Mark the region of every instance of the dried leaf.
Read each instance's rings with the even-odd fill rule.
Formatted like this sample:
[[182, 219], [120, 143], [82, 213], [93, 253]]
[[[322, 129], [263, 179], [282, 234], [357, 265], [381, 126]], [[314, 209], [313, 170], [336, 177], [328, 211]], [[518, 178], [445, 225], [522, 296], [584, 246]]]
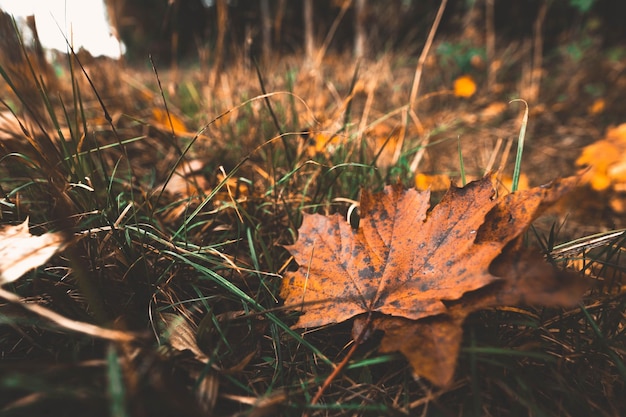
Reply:
[[606, 101], [602, 98], [598, 98], [589, 106], [587, 110], [588, 114], [593, 115], [597, 115], [605, 111], [606, 105]]
[[438, 174], [430, 175], [422, 173], [418, 173], [415, 177], [415, 187], [420, 190], [443, 191], [449, 189], [451, 184], [451, 180], [449, 176], [445, 174]]
[[[556, 306], [566, 306], [573, 305], [587, 288], [586, 281], [576, 275], [566, 273], [548, 267], [542, 257], [535, 253], [522, 251], [501, 255], [492, 265], [492, 270], [495, 275], [501, 274], [502, 280], [487, 287], [465, 295], [460, 300], [449, 302], [448, 313], [430, 318], [414, 321], [396, 317], [376, 317], [372, 323], [372, 328], [385, 331], [379, 350], [383, 353], [387, 352], [400, 351], [410, 362], [416, 375], [426, 378], [436, 385], [443, 386], [451, 383], [462, 339], [462, 325], [466, 317], [473, 312], [491, 307], [522, 304], [538, 304]], [[356, 320], [364, 321], [362, 316]]]
[[[430, 175], [422, 173], [418, 173], [415, 177], [415, 188], [419, 190], [429, 190], [432, 192], [449, 190], [452, 180], [447, 174], [438, 174]], [[512, 186], [512, 177], [508, 176], [497, 177], [493, 175], [492, 182], [497, 191], [497, 195], [504, 195], [510, 193]], [[523, 173], [519, 176], [518, 186], [518, 190], [525, 190], [530, 189], [528, 177]], [[467, 181], [472, 181], [477, 178], [467, 175], [466, 176]]]
[[480, 121], [485, 122], [491, 121], [502, 116], [507, 111], [508, 107], [507, 103], [501, 102], [492, 102], [480, 112]]
[[[498, 191], [498, 195], [503, 195], [511, 192], [512, 187], [513, 183], [513, 178], [510, 176], [503, 176], [497, 181]], [[518, 179], [518, 183], [517, 190], [526, 190], [530, 188], [529, 180], [526, 174], [521, 173]]]
[[464, 75], [457, 78], [454, 82], [454, 92], [455, 96], [459, 97], [468, 98], [474, 95], [477, 89], [476, 84], [472, 77], [468, 75]]
[[67, 240], [64, 234], [59, 232], [53, 233], [48, 233], [38, 236], [30, 234], [28, 226], [28, 218], [22, 224], [15, 226], [4, 226], [0, 231], [0, 285], [8, 283], [16, 280], [30, 270], [40, 266], [46, 262], [57, 252], [65, 247]]
[[307, 133], [307, 155], [312, 158], [318, 155], [324, 155], [328, 157], [332, 156], [337, 149], [346, 142], [342, 136], [331, 134], [326, 131], [315, 131], [309, 130]]
[[196, 330], [193, 325], [182, 316], [170, 313], [162, 313], [160, 316], [162, 321], [167, 327], [167, 335], [172, 348], [181, 352], [187, 350], [192, 352], [197, 361], [207, 364], [209, 363], [209, 359], [205, 353], [199, 348], [196, 338]]
[[[166, 327], [166, 336], [168, 337], [170, 346], [177, 351], [190, 351], [196, 360], [204, 364], [209, 364], [210, 360], [198, 345], [196, 338], [197, 329], [194, 325], [181, 315], [170, 313], [160, 313], [161, 320]], [[198, 402], [205, 411], [210, 414], [214, 408], [217, 400], [219, 387], [219, 379], [216, 372], [219, 368], [215, 364], [211, 364], [212, 368], [208, 370], [204, 368], [202, 377], [197, 369], [189, 369], [190, 374], [199, 381], [196, 390], [196, 395]]]
[[622, 125], [608, 129], [605, 138], [589, 145], [585, 147], [575, 163], [580, 166], [587, 165], [592, 166], [583, 179], [590, 184], [593, 189], [600, 191], [626, 184], [626, 176], [624, 172], [623, 166], [625, 162], [626, 148], [626, 122]]
[[173, 131], [176, 135], [183, 136], [194, 136], [194, 133], [189, 131], [185, 125], [184, 121], [179, 117], [172, 113], [156, 107], [152, 108], [152, 115], [153, 119], [152, 123], [157, 127], [166, 131]]
[[203, 195], [209, 188], [207, 180], [204, 177], [201, 172], [204, 167], [203, 161], [197, 160], [192, 160], [190, 161], [181, 161], [175, 170], [173, 174], [165, 186], [164, 191], [176, 196], [180, 196], [185, 198]]
[[569, 293], [579, 296], [581, 286], [561, 288], [558, 273], [542, 259], [528, 254], [512, 244], [538, 215], [576, 185], [578, 177], [562, 179], [548, 185], [495, 198], [491, 177], [487, 176], [462, 188], [452, 187], [437, 206], [429, 212], [429, 191], [404, 190], [399, 186], [390, 186], [377, 195], [363, 190], [361, 198], [361, 219], [358, 229], [354, 230], [339, 216], [305, 215], [299, 240], [288, 248], [301, 268], [286, 276], [280, 292], [287, 305], [296, 306], [301, 303], [303, 312], [294, 327], [301, 328], [341, 322], [358, 315], [354, 328], [355, 337], [364, 329], [371, 314], [371, 328], [385, 331], [380, 351], [401, 351], [410, 362], [416, 375], [426, 377], [437, 385], [446, 385], [452, 378], [461, 339], [461, 326], [468, 313], [495, 305], [524, 302], [555, 304], [572, 300]]

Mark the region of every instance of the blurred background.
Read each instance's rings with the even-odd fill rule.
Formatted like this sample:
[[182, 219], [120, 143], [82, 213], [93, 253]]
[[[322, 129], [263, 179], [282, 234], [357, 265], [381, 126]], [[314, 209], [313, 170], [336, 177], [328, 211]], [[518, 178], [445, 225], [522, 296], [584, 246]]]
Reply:
[[[77, 48], [83, 46], [95, 56], [102, 55], [117, 57], [123, 54], [128, 61], [143, 61], [150, 54], [162, 63], [175, 59], [230, 60], [240, 57], [270, 60], [280, 55], [303, 51], [311, 54], [315, 47], [326, 43], [333, 51], [351, 51], [357, 56], [375, 57], [377, 53], [393, 51], [409, 54], [419, 54], [440, 0], [396, 0], [383, 2], [367, 0], [171, 0], [0, 0], [0, 8], [17, 16], [35, 15], [39, 35], [45, 47], [66, 50], [63, 33]], [[604, 47], [625, 41], [626, 29], [622, 19], [626, 14], [626, 2], [607, 0], [448, 0], [439, 34], [455, 35], [462, 34], [468, 43], [486, 36], [490, 29], [496, 34], [499, 44], [527, 37], [540, 30], [546, 50], [584, 35], [600, 42]]]

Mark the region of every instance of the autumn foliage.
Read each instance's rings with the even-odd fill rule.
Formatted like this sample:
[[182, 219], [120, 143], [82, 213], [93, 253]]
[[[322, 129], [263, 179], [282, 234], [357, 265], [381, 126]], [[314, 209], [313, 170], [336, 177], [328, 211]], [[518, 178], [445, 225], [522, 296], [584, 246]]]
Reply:
[[454, 92], [455, 96], [459, 97], [468, 98], [474, 95], [477, 89], [476, 84], [470, 75], [465, 75], [458, 78], [454, 81]]
[[542, 211], [575, 187], [579, 177], [564, 178], [548, 185], [497, 197], [489, 175], [462, 188], [452, 187], [430, 212], [430, 191], [405, 190], [399, 185], [387, 186], [383, 192], [375, 194], [363, 189], [360, 204], [360, 225], [355, 229], [338, 214], [329, 217], [317, 214], [305, 214], [298, 241], [287, 248], [299, 265], [299, 269], [285, 276], [281, 291], [286, 304], [302, 313], [294, 327], [306, 328], [342, 322], [354, 317], [353, 336], [357, 341], [374, 330], [384, 331], [379, 350], [383, 352], [399, 351], [408, 359], [416, 376], [424, 377], [439, 386], [446, 386], [452, 379], [462, 337], [462, 323], [471, 312], [495, 306], [523, 303], [553, 305], [567, 305], [576, 302], [585, 287], [578, 277], [555, 269], [538, 254], [522, 246], [519, 237]]
[[585, 176], [585, 179], [595, 191], [603, 191], [612, 188], [619, 191], [623, 191], [626, 186], [626, 123], [615, 127], [609, 128], [604, 138], [585, 147], [576, 162], [577, 165], [582, 166], [589, 165], [591, 168]]

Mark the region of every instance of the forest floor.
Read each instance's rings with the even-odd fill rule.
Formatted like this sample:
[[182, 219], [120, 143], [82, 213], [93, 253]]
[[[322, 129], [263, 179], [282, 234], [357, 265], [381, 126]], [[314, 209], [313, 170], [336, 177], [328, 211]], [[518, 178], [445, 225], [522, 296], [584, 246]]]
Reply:
[[[626, 122], [626, 50], [577, 45], [582, 54], [564, 47], [547, 53], [540, 70], [529, 67], [530, 52], [512, 43], [490, 65], [457, 40], [438, 41], [423, 67], [416, 101], [409, 103], [418, 57], [387, 54], [357, 63], [348, 55], [327, 55], [319, 63], [306, 63], [301, 56], [284, 57], [258, 69], [246, 62], [228, 63], [220, 73], [196, 63], [167, 68], [131, 68], [120, 63], [83, 56], [78, 61], [31, 69], [26, 62], [1, 62], [5, 110], [0, 117], [2, 225], [16, 225], [28, 218], [34, 234], [57, 230], [71, 231], [71, 244], [48, 263], [3, 288], [68, 317], [138, 335], [132, 342], [103, 340], [64, 329], [11, 303], [0, 303], [0, 416], [37, 415], [251, 415], [485, 415], [616, 416], [625, 414], [626, 355], [622, 229], [626, 228], [626, 180], [619, 169], [626, 161], [626, 136], [618, 137], [584, 177], [579, 188], [539, 219], [527, 236], [528, 244], [551, 254], [560, 245], [582, 244], [557, 260], [558, 266], [591, 278], [595, 283], [580, 305], [567, 309], [519, 306], [475, 312], [468, 318], [454, 381], [444, 389], [412, 376], [403, 356], [377, 353], [376, 337], [364, 343], [315, 405], [311, 399], [351, 346], [350, 322], [304, 330], [290, 329], [298, 315], [284, 308], [280, 295], [281, 277], [295, 266], [284, 246], [294, 244], [303, 211], [345, 215], [364, 189], [375, 191], [390, 183], [431, 190], [434, 205], [452, 182], [461, 185], [493, 171], [504, 188], [510, 188], [521, 129], [525, 129], [519, 190], [579, 173], [590, 161], [577, 162], [587, 146], [606, 138], [610, 129]], [[454, 81], [464, 75], [473, 94]], [[611, 235], [593, 248], [593, 237]], [[461, 70], [459, 53], [471, 64]]]

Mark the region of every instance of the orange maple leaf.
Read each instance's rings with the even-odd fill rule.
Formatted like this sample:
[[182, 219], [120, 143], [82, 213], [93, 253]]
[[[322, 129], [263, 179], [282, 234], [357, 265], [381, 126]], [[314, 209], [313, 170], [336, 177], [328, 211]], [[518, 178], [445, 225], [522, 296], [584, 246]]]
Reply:
[[[342, 322], [356, 316], [353, 331], [354, 340], [368, 327], [384, 331], [380, 351], [401, 351], [411, 363], [414, 373], [442, 387], [451, 381], [461, 340], [461, 325], [469, 313], [489, 306], [522, 302], [549, 302], [544, 292], [559, 293], [554, 284], [563, 276], [549, 264], [515, 245], [516, 240], [545, 208], [575, 187], [579, 177], [564, 178], [548, 185], [495, 198], [491, 177], [487, 176], [462, 188], [451, 187], [440, 203], [429, 212], [429, 191], [404, 190], [401, 186], [388, 186], [379, 195], [363, 190], [360, 203], [361, 215], [359, 227], [355, 230], [337, 214], [329, 217], [305, 214], [298, 241], [287, 248], [301, 267], [285, 276], [280, 293], [287, 305], [302, 305], [302, 313], [294, 327], [303, 328]], [[564, 296], [554, 301], [572, 301]], [[581, 291], [572, 291], [578, 297]]]

